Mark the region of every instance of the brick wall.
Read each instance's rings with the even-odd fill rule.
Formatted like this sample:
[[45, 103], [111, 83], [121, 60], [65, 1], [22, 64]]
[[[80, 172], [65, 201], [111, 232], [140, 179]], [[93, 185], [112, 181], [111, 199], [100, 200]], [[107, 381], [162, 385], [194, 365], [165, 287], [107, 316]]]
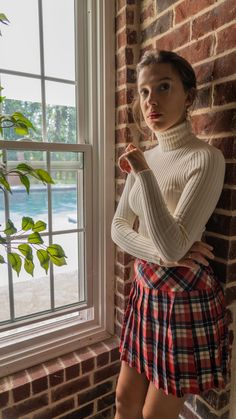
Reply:
[[20, 372], [0, 380], [0, 419], [49, 419], [53, 418], [68, 419], [95, 418], [93, 419], [110, 419], [114, 417], [114, 406], [116, 381], [120, 366], [117, 338], [112, 338], [105, 341], [60, 357]]
[[[236, 141], [235, 137], [236, 123], [235, 103], [236, 91], [235, 71], [236, 65], [236, 26], [235, 22], [236, 10], [235, 0], [178, 0], [117, 0], [116, 31], [117, 31], [116, 60], [117, 69], [116, 86], [116, 160], [130, 141], [137, 142], [144, 150], [149, 144], [147, 138], [141, 137], [135, 126], [131, 112], [131, 104], [135, 91], [135, 66], [140, 56], [146, 49], [157, 48], [174, 50], [187, 59], [194, 67], [198, 81], [198, 97], [192, 117], [193, 130], [199, 137], [221, 149], [226, 159], [227, 164], [224, 188], [216, 209], [207, 226], [207, 241], [214, 246], [215, 259], [214, 268], [225, 287], [231, 344], [233, 340], [233, 329], [231, 304], [236, 302], [236, 173]], [[230, 382], [226, 390], [220, 393], [213, 390], [208, 392], [205, 398], [190, 397], [182, 412], [182, 419], [208, 418], [213, 419], [229, 417]], [[120, 334], [124, 309], [129, 295], [132, 275], [132, 258], [117, 247], [116, 254], [116, 267], [115, 326], [116, 334]], [[125, 176], [116, 166], [116, 204], [119, 200], [125, 183]]]

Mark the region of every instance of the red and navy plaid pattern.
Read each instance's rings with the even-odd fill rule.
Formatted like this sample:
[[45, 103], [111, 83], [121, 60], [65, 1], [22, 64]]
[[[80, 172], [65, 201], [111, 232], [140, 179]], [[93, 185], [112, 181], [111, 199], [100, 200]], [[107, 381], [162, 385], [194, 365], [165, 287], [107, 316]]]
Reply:
[[229, 334], [226, 322], [224, 293], [220, 283], [213, 274], [211, 268], [202, 266], [196, 273], [185, 267], [165, 268], [136, 258], [134, 266], [134, 279], [125, 315], [120, 344], [121, 359], [127, 362], [129, 366], [136, 368], [138, 372], [145, 372], [146, 376], [158, 388], [162, 388], [166, 394], [171, 393], [178, 397], [182, 397], [185, 393], [199, 394], [211, 388], [224, 388], [229, 378]]

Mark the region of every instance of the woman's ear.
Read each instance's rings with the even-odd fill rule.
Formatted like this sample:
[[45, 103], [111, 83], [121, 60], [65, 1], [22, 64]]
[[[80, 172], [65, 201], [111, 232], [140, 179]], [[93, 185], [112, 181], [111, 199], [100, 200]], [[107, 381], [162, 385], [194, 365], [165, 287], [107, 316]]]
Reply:
[[197, 89], [196, 88], [192, 88], [188, 90], [186, 98], [186, 106], [189, 107], [192, 105], [196, 97], [197, 93]]

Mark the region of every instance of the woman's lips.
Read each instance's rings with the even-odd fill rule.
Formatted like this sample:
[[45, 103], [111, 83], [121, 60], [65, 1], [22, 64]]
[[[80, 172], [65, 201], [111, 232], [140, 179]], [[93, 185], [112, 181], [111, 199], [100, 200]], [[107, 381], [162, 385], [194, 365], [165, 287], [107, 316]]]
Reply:
[[157, 119], [162, 116], [162, 114], [156, 113], [152, 113], [148, 115], [148, 118], [151, 119]]

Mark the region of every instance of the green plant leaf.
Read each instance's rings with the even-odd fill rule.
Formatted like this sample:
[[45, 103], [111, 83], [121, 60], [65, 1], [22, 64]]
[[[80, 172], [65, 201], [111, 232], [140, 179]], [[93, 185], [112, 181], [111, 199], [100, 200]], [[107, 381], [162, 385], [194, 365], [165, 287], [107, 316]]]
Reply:
[[0, 235], [0, 244], [4, 244], [3, 245], [7, 243], [7, 242], [6, 238], [5, 238]]
[[28, 134], [29, 132], [28, 128], [23, 126], [16, 126], [15, 125], [14, 130], [17, 135], [19, 135], [23, 136]]
[[50, 255], [51, 256], [55, 256], [60, 258], [61, 257], [66, 257], [66, 256], [63, 249], [60, 245], [56, 244], [53, 244], [47, 247], [47, 251]]
[[12, 193], [9, 183], [6, 178], [6, 177], [2, 172], [1, 170], [0, 175], [0, 184], [2, 184], [5, 189], [9, 192]]
[[1, 13], [0, 14], [0, 19], [1, 23], [6, 24], [8, 24], [10, 22], [6, 16], [5, 14]]
[[44, 242], [42, 238], [38, 232], [35, 232], [31, 234], [28, 237], [28, 243], [35, 244], [42, 244]]
[[53, 184], [54, 182], [49, 173], [46, 171], [42, 169], [36, 169], [35, 172], [43, 183]]
[[19, 176], [21, 182], [25, 187], [28, 194], [29, 194], [30, 186], [30, 182], [27, 176], [22, 174], [20, 175]]
[[6, 97], [7, 96], [0, 96], [0, 103], [3, 103], [5, 101]]
[[22, 263], [20, 256], [16, 253], [10, 253], [12, 252], [8, 253], [8, 260], [13, 270], [15, 270], [17, 273], [17, 275], [18, 277], [21, 269]]
[[4, 231], [5, 234], [7, 235], [11, 235], [17, 232], [17, 230], [14, 225], [12, 221], [9, 219], [8, 219], [5, 230]]
[[16, 169], [26, 172], [30, 173], [31, 172], [35, 170], [29, 165], [25, 163], [21, 163], [17, 165], [16, 168]]
[[40, 220], [35, 223], [33, 228], [31, 229], [35, 232], [37, 232], [44, 231], [46, 229], [47, 225], [44, 221]]
[[42, 268], [45, 269], [46, 273], [48, 272], [50, 258], [46, 250], [38, 249], [36, 253], [39, 261]]
[[22, 220], [22, 229], [25, 231], [27, 231], [33, 228], [34, 226], [34, 220], [30, 217], [23, 217]]
[[20, 252], [24, 255], [26, 259], [33, 261], [33, 255], [31, 247], [27, 244], [22, 244], [18, 245], [18, 248]]
[[6, 263], [6, 262], [2, 255], [0, 255], [0, 264], [2, 264]]
[[67, 263], [64, 257], [60, 257], [52, 256], [50, 254], [50, 259], [52, 263], [58, 266], [62, 266], [67, 264]]
[[24, 267], [25, 271], [31, 275], [33, 278], [33, 273], [35, 266], [33, 262], [31, 262], [33, 261], [26, 258], [24, 262]]

